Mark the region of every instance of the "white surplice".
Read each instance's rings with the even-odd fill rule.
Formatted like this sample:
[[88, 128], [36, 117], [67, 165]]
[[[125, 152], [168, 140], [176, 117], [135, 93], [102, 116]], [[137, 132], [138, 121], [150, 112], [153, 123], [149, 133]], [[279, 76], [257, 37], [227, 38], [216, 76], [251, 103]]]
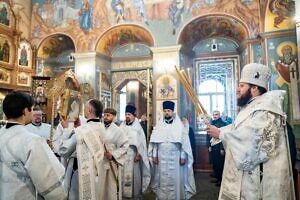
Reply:
[[282, 103], [285, 92], [274, 90], [257, 97], [244, 107], [242, 108], [233, 124], [225, 127], [221, 128], [220, 138], [222, 141], [226, 150], [225, 164], [224, 169], [221, 188], [219, 195], [219, 200], [256, 200], [260, 199], [267, 200], [293, 200], [295, 199], [287, 138], [285, 123], [285, 114], [282, 110]]
[[[150, 139], [149, 148], [149, 157], [151, 161], [152, 171], [152, 177], [151, 186], [156, 195], [157, 199], [161, 200], [170, 199], [178, 200], [183, 199], [189, 199], [196, 193], [196, 189], [193, 170], [193, 157], [188, 134], [188, 128], [184, 127], [179, 117], [175, 117], [170, 125], [164, 122], [163, 118], [160, 119], [153, 131]], [[158, 165], [153, 165], [152, 161], [152, 157], [158, 157]], [[179, 162], [180, 158], [185, 159], [185, 164], [181, 166]]]
[[[117, 164], [121, 165], [124, 163], [125, 157], [128, 147], [128, 143], [126, 135], [118, 127], [113, 124], [107, 130], [102, 123], [91, 121], [77, 128], [72, 131], [72, 129], [64, 129], [64, 133], [57, 137], [55, 141], [55, 145], [59, 155], [69, 158], [66, 175], [67, 176], [69, 192], [69, 199], [75, 199], [110, 200], [117, 199], [117, 183], [113, 176], [109, 161], [104, 156], [105, 148], [112, 153], [114, 159], [111, 163], [114, 171], [118, 177], [118, 171]], [[73, 172], [74, 158], [77, 158], [78, 170], [74, 171]]]
[[51, 199], [55, 200], [66, 199], [66, 192], [63, 186], [64, 168], [59, 162], [47, 144], [44, 139], [29, 132], [27, 130], [24, 125], [16, 125], [7, 129], [4, 126], [0, 131], [0, 199], [7, 200], [32, 200], [36, 199], [36, 192], [46, 200]]
[[[104, 127], [103, 122], [101, 125], [105, 131], [100, 134], [101, 139], [105, 146], [107, 151], [111, 153], [113, 157], [113, 161], [109, 161], [105, 157], [101, 163], [102, 170], [99, 176], [99, 181], [101, 186], [100, 191], [101, 189], [100, 195], [102, 200], [111, 200], [122, 199], [121, 182], [121, 177], [120, 166], [123, 166], [126, 158], [126, 154], [129, 146], [128, 139], [126, 135], [121, 128], [118, 127], [115, 123], [111, 123], [109, 127]], [[119, 188], [119, 191], [117, 191], [117, 183]], [[114, 174], [116, 175], [117, 180], [115, 179]]]
[[26, 125], [26, 129], [30, 132], [40, 136], [46, 139], [47, 140], [49, 139], [50, 135], [51, 125], [46, 123], [41, 123], [41, 125], [35, 125], [31, 123], [30, 123]]
[[[126, 157], [126, 160], [122, 169], [122, 187], [123, 197], [129, 197], [127, 198], [136, 197], [141, 197], [142, 193], [146, 191], [149, 185], [151, 176], [150, 173], [150, 169], [149, 160], [147, 155], [147, 151], [146, 140], [144, 132], [137, 118], [136, 117], [131, 125], [127, 125], [124, 121], [120, 126], [126, 134], [128, 138], [129, 146]], [[134, 158], [138, 152], [142, 159], [138, 162], [134, 162]]]

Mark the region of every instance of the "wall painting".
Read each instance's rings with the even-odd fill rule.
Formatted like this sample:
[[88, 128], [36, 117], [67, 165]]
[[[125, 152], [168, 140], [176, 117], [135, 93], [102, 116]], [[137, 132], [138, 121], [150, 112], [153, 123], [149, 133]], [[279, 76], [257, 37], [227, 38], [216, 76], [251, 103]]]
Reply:
[[0, 2], [0, 24], [2, 25], [9, 26], [10, 24], [10, 14], [11, 16], [10, 10], [10, 6], [5, 2]]
[[177, 97], [177, 82], [175, 78], [173, 76], [165, 74], [165, 75], [160, 76], [156, 81], [156, 98], [159, 99], [176, 99]]
[[25, 41], [22, 41], [19, 46], [18, 51], [18, 65], [24, 67], [30, 67], [30, 69], [32, 65], [31, 61], [32, 63], [31, 57], [32, 59], [32, 51], [29, 43]]
[[8, 63], [10, 62], [10, 43], [9, 43], [7, 38], [4, 36], [0, 35], [0, 61]]
[[0, 70], [0, 83], [8, 83], [6, 84], [10, 83], [10, 77], [11, 77], [9, 72], [5, 70], [1, 69]]
[[18, 74], [17, 79], [17, 85], [24, 86], [30, 86], [31, 81], [31, 77], [30, 74], [29, 74], [22, 72]]
[[284, 108], [293, 124], [300, 123], [300, 100], [299, 102], [300, 89], [299, 68], [297, 60], [297, 50], [296, 39], [292, 37], [281, 37], [279, 38], [269, 38], [267, 41], [268, 61], [267, 65], [271, 67], [272, 73], [270, 85], [270, 90], [278, 89], [282, 89], [287, 91], [286, 99], [285, 97], [284, 101]]

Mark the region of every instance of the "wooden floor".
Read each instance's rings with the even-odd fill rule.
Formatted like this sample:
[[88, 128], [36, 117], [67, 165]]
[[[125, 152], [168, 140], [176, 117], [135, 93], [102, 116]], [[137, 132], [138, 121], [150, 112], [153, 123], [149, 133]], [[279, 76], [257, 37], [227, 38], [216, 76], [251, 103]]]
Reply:
[[[215, 186], [215, 184], [210, 182], [213, 179], [209, 177], [209, 172], [195, 172], [195, 179], [197, 192], [196, 195], [191, 198], [193, 200], [217, 200], [220, 187]], [[143, 200], [155, 200], [155, 195], [151, 193], [152, 194], [148, 194], [144, 195]]]

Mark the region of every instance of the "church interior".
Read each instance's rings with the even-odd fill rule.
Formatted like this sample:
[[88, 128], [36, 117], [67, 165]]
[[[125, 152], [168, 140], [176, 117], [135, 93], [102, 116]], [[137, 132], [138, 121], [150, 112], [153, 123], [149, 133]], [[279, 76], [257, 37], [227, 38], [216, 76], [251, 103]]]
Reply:
[[118, 112], [117, 117], [120, 122], [125, 119], [125, 106], [130, 103], [135, 105], [137, 119], [145, 114], [147, 118], [147, 139], [161, 115], [163, 101], [168, 100], [175, 102], [175, 112], [188, 120], [195, 133], [196, 149], [194, 171], [211, 172], [206, 144], [206, 133], [193, 101], [183, 85], [176, 70], [183, 72], [197, 98], [201, 103], [207, 114], [211, 116], [215, 110], [225, 113], [234, 120], [238, 112], [236, 92], [241, 70], [247, 63], [261, 63], [267, 65], [272, 72], [268, 90], [285, 90], [286, 94], [283, 105], [287, 120], [292, 127], [298, 150], [298, 160], [296, 166], [298, 173], [296, 184], [297, 196], [300, 200], [300, 61], [300, 1], [290, 0], [116, 0], [0, 0], [0, 113], [1, 125], [6, 120], [2, 110], [2, 101], [9, 92], [17, 90], [31, 94], [43, 111], [43, 121], [51, 124], [58, 111], [65, 114], [68, 98], [72, 95], [79, 99], [80, 111], [84, 110], [83, 103], [91, 98], [99, 98], [105, 107], [114, 107]]

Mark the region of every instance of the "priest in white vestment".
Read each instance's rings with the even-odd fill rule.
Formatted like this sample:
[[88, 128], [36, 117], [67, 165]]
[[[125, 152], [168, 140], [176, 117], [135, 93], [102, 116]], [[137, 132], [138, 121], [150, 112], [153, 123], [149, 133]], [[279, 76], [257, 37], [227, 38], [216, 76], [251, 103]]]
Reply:
[[124, 131], [128, 138], [129, 146], [127, 153], [126, 160], [122, 169], [122, 189], [123, 197], [130, 198], [139, 198], [143, 195], [141, 194], [146, 191], [149, 185], [151, 176], [150, 173], [150, 169], [149, 160], [147, 155], [147, 151], [146, 140], [144, 132], [138, 120], [135, 116], [135, 112], [136, 108], [132, 105], [127, 105], [125, 111], [125, 120], [120, 126]]
[[120, 167], [123, 166], [126, 158], [126, 154], [129, 146], [127, 137], [124, 131], [113, 122], [117, 113], [115, 109], [111, 108], [105, 108], [103, 118], [103, 122], [101, 125], [105, 131], [101, 133], [100, 136], [105, 146], [105, 152], [103, 161], [101, 164], [104, 170], [100, 173], [99, 177], [101, 188], [101, 199], [106, 200], [113, 200], [122, 199], [121, 182], [121, 178]]
[[196, 189], [193, 170], [193, 157], [188, 134], [188, 128], [184, 127], [179, 117], [174, 112], [174, 102], [170, 101], [163, 101], [163, 111], [164, 115], [158, 122], [151, 135], [149, 146], [149, 150], [148, 150], [152, 168], [152, 177], [151, 186], [156, 195], [157, 199], [162, 200], [170, 199], [174, 200], [189, 199], [196, 193]]
[[26, 129], [30, 132], [31, 132], [44, 138], [48, 141], [50, 136], [51, 125], [46, 123], [43, 123], [42, 120], [42, 111], [40, 107], [36, 106], [35, 106], [32, 111], [31, 123], [29, 123], [26, 125]]
[[271, 73], [270, 69], [265, 65], [254, 63], [244, 66], [242, 71], [239, 85], [237, 91], [237, 100], [238, 104], [241, 108], [233, 124], [220, 128], [208, 124], [208, 133], [213, 137], [221, 139], [224, 145], [226, 151], [225, 164], [221, 188], [219, 195], [219, 200], [294, 200], [295, 198], [291, 165], [286, 129], [286, 116], [282, 109], [282, 103], [285, 95], [285, 91], [276, 90], [267, 92], [268, 83]]
[[73, 199], [88, 200], [101, 200], [100, 188], [104, 186], [100, 184], [99, 176], [102, 172], [103, 168], [101, 164], [104, 158], [104, 151], [105, 153], [104, 145], [101, 139], [100, 135], [105, 132], [104, 128], [101, 126], [100, 119], [103, 110], [102, 103], [94, 98], [86, 102], [84, 112], [88, 122], [71, 130], [69, 127], [68, 121], [61, 119], [61, 124], [64, 128], [63, 133], [60, 137], [56, 139], [56, 147], [59, 155], [65, 158], [68, 162], [66, 173], [66, 186], [68, 190], [68, 199], [73, 200]]
[[63, 186], [64, 168], [59, 162], [49, 147], [44, 139], [30, 132], [25, 128], [24, 124], [30, 122], [31, 113], [31, 109], [33, 102], [32, 98], [28, 94], [17, 92], [12, 92], [6, 96], [3, 102], [3, 110], [7, 118], [7, 125], [0, 130], [0, 200], [33, 200], [37, 199], [54, 200], [61, 200], [66, 199], [67, 194]]

